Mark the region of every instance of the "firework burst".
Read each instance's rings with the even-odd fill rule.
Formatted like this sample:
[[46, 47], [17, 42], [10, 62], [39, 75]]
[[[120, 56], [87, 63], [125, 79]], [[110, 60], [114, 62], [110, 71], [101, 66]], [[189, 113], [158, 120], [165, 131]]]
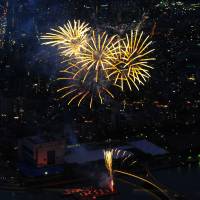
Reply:
[[68, 106], [77, 101], [78, 108], [83, 102], [89, 101], [89, 107], [92, 108], [94, 100], [98, 100], [101, 104], [105, 103], [108, 96], [114, 98], [114, 96], [110, 89], [112, 84], [119, 87], [122, 92], [127, 88], [132, 91], [135, 88], [139, 90], [139, 84], [143, 85], [150, 77], [150, 69], [154, 68], [148, 63], [156, 59], [149, 55], [155, 50], [150, 48], [152, 42], [149, 40], [149, 36], [144, 37], [142, 31], [139, 35], [138, 31], [131, 31], [130, 35], [126, 34], [126, 38], [122, 39], [115, 35], [110, 38], [106, 32], [98, 33], [96, 31], [92, 31], [88, 24], [80, 22], [79, 20], [75, 20], [72, 22], [68, 21], [64, 26], [60, 26], [56, 29], [51, 29], [52, 33], [47, 33], [40, 39], [45, 40], [43, 44], [54, 46], [57, 46], [67, 65], [60, 76], [57, 80], [62, 80], [63, 86], [57, 90], [61, 99], [65, 99]]
[[74, 77], [76, 77], [81, 71], [86, 70], [88, 75], [91, 71], [95, 71], [95, 79], [97, 83], [98, 81], [100, 72], [103, 70], [105, 73], [107, 78], [107, 72], [105, 69], [107, 66], [112, 64], [112, 60], [116, 57], [114, 57], [114, 53], [116, 52], [115, 48], [116, 40], [115, 42], [116, 36], [112, 36], [111, 38], [108, 38], [108, 36], [105, 32], [101, 34], [97, 33], [93, 31], [90, 40], [87, 41], [85, 47], [84, 45], [83, 50], [77, 57], [77, 64], [81, 66], [80, 70], [78, 70]]
[[46, 35], [42, 36], [41, 39], [48, 41], [43, 43], [43, 44], [55, 46], [58, 46], [59, 50], [60, 50], [62, 55], [72, 57], [70, 56], [76, 55], [79, 53], [80, 53], [81, 48], [82, 48], [86, 45], [87, 41], [87, 33], [90, 29], [90, 27], [85, 22], [81, 23], [80, 20], [76, 21], [75, 19], [73, 23], [72, 24], [69, 20], [63, 27], [59, 26], [58, 29], [51, 29], [52, 33], [46, 33]]
[[115, 52], [113, 54], [115, 57], [112, 64], [106, 68], [108, 74], [108, 78], [113, 80], [114, 84], [115, 85], [121, 88], [122, 92], [124, 89], [125, 83], [131, 91], [133, 90], [133, 86], [139, 90], [138, 84], [139, 85], [140, 84], [144, 85], [144, 82], [150, 77], [149, 70], [150, 69], [154, 68], [149, 65], [149, 61], [155, 60], [156, 59], [148, 55], [154, 51], [154, 49], [149, 49], [150, 44], [153, 42], [149, 41], [149, 36], [147, 36], [143, 41], [143, 32], [139, 35], [137, 30], [134, 35], [133, 31], [132, 30], [130, 35], [126, 34], [126, 38], [124, 40], [120, 40], [117, 45], [117, 47], [115, 46], [114, 50]]
[[113, 98], [114, 98], [114, 96], [110, 90], [108, 88], [108, 84], [107, 80], [104, 79], [104, 75], [103, 74], [99, 74], [100, 77], [96, 83], [96, 81], [93, 74], [91, 72], [88, 76], [88, 72], [86, 69], [82, 70], [75, 78], [74, 76], [80, 69], [76, 64], [74, 65], [72, 64], [71, 66], [61, 71], [60, 70], [61, 76], [56, 79], [58, 80], [62, 80], [64, 85], [56, 91], [59, 93], [61, 99], [67, 99], [67, 105], [69, 105], [73, 103], [73, 102], [77, 102], [77, 106], [79, 107], [84, 101], [89, 101], [89, 107], [92, 108], [94, 99], [99, 101], [99, 103], [104, 104], [104, 103], [108, 97]]

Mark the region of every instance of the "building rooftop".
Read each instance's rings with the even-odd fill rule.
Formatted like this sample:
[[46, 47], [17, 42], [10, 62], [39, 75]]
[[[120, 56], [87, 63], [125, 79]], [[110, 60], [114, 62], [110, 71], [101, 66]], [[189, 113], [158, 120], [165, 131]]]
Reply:
[[130, 145], [139, 150], [143, 152], [143, 153], [150, 154], [154, 156], [159, 155], [163, 155], [168, 153], [167, 151], [156, 145], [147, 140], [140, 140], [138, 141], [134, 141], [129, 143]]
[[32, 144], [36, 144], [34, 145], [39, 144], [43, 144], [51, 142], [64, 141], [59, 138], [56, 138], [52, 136], [40, 136], [36, 135], [38, 136], [27, 137], [23, 139], [31, 143]]
[[[99, 149], [97, 144], [97, 148], [95, 148], [91, 149], [89, 145], [86, 145], [84, 144], [74, 148], [73, 149], [71, 152], [71, 154], [69, 154], [65, 157], [65, 161], [68, 163], [82, 163], [95, 161], [104, 159], [103, 158], [103, 150], [107, 147], [100, 146], [100, 148]], [[112, 148], [126, 151], [128, 152], [130, 150], [131, 153], [133, 149], [133, 148], [142, 152], [146, 154], [150, 154], [154, 156], [159, 155], [164, 155], [168, 153], [167, 151], [156, 145], [144, 139], [145, 140], [140, 140], [136, 141], [128, 142], [122, 146], [116, 146]]]

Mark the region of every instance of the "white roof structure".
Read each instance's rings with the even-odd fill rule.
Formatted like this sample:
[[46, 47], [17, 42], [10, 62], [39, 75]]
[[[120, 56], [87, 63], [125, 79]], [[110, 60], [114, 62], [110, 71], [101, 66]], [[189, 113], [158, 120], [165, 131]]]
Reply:
[[[65, 162], [70, 163], [78, 163], [78, 164], [95, 161], [102, 160], [103, 158], [103, 148], [99, 149], [98, 148], [93, 150], [92, 150], [88, 148], [90, 146], [84, 144], [77, 147], [73, 148], [72, 153], [67, 155], [65, 158]], [[113, 149], [125, 150], [127, 151], [134, 148], [139, 150], [146, 154], [150, 154], [154, 156], [159, 155], [164, 155], [168, 153], [167, 151], [146, 140], [138, 140], [140, 141], [135, 141], [129, 142], [125, 145], [121, 146], [117, 146]]]

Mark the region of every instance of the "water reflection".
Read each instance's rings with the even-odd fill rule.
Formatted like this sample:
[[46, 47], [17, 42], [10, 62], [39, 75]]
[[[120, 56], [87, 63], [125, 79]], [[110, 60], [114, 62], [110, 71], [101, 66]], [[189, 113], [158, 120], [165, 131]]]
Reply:
[[191, 165], [191, 164], [185, 167], [180, 167], [168, 169], [152, 172], [152, 174], [156, 177], [158, 181], [167, 186], [171, 189], [186, 195], [186, 199], [199, 200], [200, 198], [200, 194], [199, 190], [200, 186], [200, 169], [199, 165]]
[[[181, 193], [186, 195], [186, 199], [199, 200], [200, 198], [200, 194], [199, 190], [200, 186], [200, 168], [198, 164], [195, 166], [193, 165], [185, 167], [180, 167], [168, 169], [152, 172], [152, 173], [159, 182], [173, 190]], [[119, 194], [112, 197], [106, 198], [103, 200], [126, 200], [137, 199], [142, 200], [159, 199], [158, 197], [143, 188], [136, 186], [130, 179], [126, 179], [126, 180], [118, 178], [116, 183], [119, 190]], [[61, 191], [63, 190], [57, 191], [41, 191], [35, 190], [37, 191], [16, 192], [4, 191], [0, 191], [0, 195], [1, 199], [6, 200], [47, 200], [45, 199], [52, 200], [71, 200], [71, 198], [63, 198]]]

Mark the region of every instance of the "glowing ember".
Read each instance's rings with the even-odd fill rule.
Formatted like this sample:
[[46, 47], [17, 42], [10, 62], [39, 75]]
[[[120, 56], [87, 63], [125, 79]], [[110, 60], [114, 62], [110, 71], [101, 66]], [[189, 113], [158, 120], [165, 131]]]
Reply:
[[96, 188], [90, 187], [92, 188], [77, 188], [67, 189], [64, 191], [64, 195], [66, 196], [70, 196], [71, 195], [75, 197], [76, 199], [85, 200], [87, 199], [88, 200], [96, 199], [100, 197], [103, 197], [112, 195], [116, 194], [116, 190], [112, 191], [110, 189], [106, 188]]
[[113, 176], [110, 182], [110, 188], [113, 193], [114, 191], [114, 183]]

